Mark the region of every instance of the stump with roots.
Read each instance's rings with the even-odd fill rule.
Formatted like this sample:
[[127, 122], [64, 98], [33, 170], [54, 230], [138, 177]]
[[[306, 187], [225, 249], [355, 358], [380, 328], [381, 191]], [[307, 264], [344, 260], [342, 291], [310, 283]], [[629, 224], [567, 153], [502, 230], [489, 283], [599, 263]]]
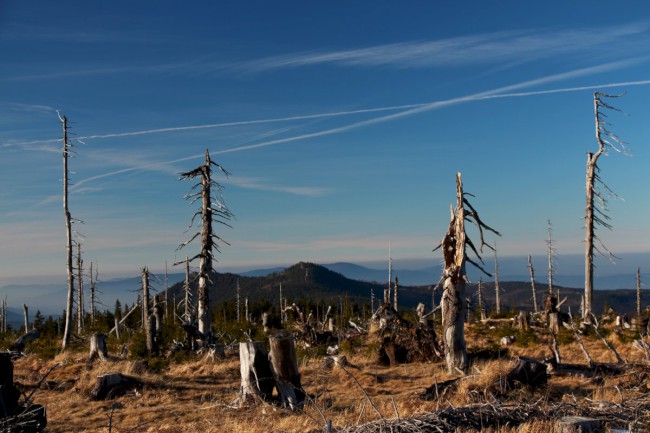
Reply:
[[108, 357], [106, 343], [106, 334], [100, 333], [94, 333], [90, 339], [90, 345], [89, 356], [88, 361], [90, 362], [98, 358], [102, 361], [105, 361]]
[[239, 397], [232, 405], [242, 407], [246, 402], [270, 401], [275, 383], [273, 374], [264, 342], [240, 342], [239, 347], [241, 382], [241, 388]]
[[305, 394], [302, 388], [300, 375], [298, 369], [295, 347], [292, 336], [288, 333], [283, 332], [279, 332], [269, 337], [270, 347], [270, 358], [275, 380], [275, 385], [282, 404], [289, 407], [293, 410], [300, 408], [304, 404]]

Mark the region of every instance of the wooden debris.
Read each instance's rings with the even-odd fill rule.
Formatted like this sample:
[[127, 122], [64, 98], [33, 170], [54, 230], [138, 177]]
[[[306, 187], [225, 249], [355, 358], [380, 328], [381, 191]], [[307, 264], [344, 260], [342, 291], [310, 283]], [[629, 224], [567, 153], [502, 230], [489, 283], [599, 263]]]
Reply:
[[110, 373], [98, 376], [97, 377], [95, 385], [91, 393], [91, 398], [94, 400], [102, 400], [111, 399], [125, 394], [143, 385], [141, 381], [132, 377], [124, 375], [120, 373]]
[[508, 390], [522, 385], [534, 389], [541, 386], [546, 385], [548, 379], [547, 370], [547, 366], [542, 362], [528, 358], [520, 357], [513, 368], [505, 377], [503, 383]]

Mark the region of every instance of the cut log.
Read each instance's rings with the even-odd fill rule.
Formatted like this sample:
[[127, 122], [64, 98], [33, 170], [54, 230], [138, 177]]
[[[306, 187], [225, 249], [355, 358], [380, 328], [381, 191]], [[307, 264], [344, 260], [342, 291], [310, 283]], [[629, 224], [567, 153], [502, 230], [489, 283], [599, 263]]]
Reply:
[[597, 419], [577, 416], [566, 416], [557, 421], [557, 431], [560, 433], [605, 433], [605, 429], [601, 421]]
[[106, 343], [106, 334], [100, 333], [94, 333], [90, 339], [90, 348], [88, 362], [91, 362], [98, 357], [101, 361], [105, 361], [108, 357]]
[[304, 404], [305, 394], [302, 388], [300, 375], [298, 369], [295, 347], [292, 336], [289, 333], [279, 332], [269, 337], [270, 347], [270, 358], [277, 389], [282, 404], [288, 406], [293, 410], [301, 407]]
[[110, 373], [98, 376], [97, 377], [95, 385], [91, 393], [91, 398], [94, 400], [102, 400], [111, 399], [123, 395], [132, 390], [142, 386], [142, 382], [134, 378], [118, 373]]
[[259, 402], [260, 400], [267, 401], [271, 399], [272, 394], [275, 383], [273, 374], [264, 342], [240, 342], [239, 347], [241, 382], [240, 394], [234, 405], [241, 407], [247, 402]]
[[35, 340], [40, 336], [40, 332], [38, 329], [34, 329], [34, 330], [27, 332], [15, 340], [10, 347], [10, 351], [17, 351], [22, 352], [25, 348], [26, 344]]

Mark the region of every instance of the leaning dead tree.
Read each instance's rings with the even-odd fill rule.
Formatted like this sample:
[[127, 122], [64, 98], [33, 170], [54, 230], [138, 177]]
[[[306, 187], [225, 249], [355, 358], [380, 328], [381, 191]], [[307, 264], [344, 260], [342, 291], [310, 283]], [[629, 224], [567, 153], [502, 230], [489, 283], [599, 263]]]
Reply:
[[193, 186], [190, 193], [186, 194], [185, 199], [191, 199], [191, 204], [200, 199], [202, 206], [193, 216], [189, 226], [192, 227], [195, 218], [200, 215], [201, 221], [201, 231], [196, 233], [187, 241], [179, 246], [179, 249], [184, 247], [198, 237], [201, 236], [201, 251], [189, 261], [199, 258], [198, 301], [198, 331], [205, 335], [210, 334], [210, 316], [208, 283], [213, 269], [214, 251], [220, 252], [219, 243], [229, 244], [216, 234], [213, 229], [213, 223], [219, 223], [231, 228], [228, 222], [231, 218], [232, 214], [225, 204], [222, 194], [223, 187], [212, 179], [212, 170], [214, 166], [228, 177], [229, 173], [218, 164], [210, 159], [209, 152], [206, 148], [205, 157], [205, 163], [193, 170], [181, 174], [181, 180], [199, 178], [200, 182]]
[[493, 249], [494, 251], [494, 270], [495, 268], [494, 275], [495, 293], [496, 315], [500, 314], [501, 310], [500, 294], [499, 277], [499, 270], [497, 250], [496, 245], [496, 241]]
[[465, 232], [465, 221], [470, 221], [478, 227], [480, 238], [480, 250], [484, 246], [493, 249], [490, 245], [484, 242], [484, 230], [488, 230], [500, 236], [499, 232], [484, 224], [477, 212], [467, 199], [468, 194], [463, 191], [462, 176], [458, 173], [456, 179], [457, 201], [455, 209], [451, 208], [451, 220], [447, 233], [438, 247], [442, 249], [445, 267], [443, 271], [442, 319], [444, 348], [447, 367], [450, 373], [457, 371], [465, 372], [469, 368], [464, 332], [464, 322], [466, 314], [467, 304], [465, 291], [468, 280], [466, 274], [466, 261], [475, 266], [487, 275], [491, 276], [481, 265], [466, 256], [466, 249], [468, 245], [483, 265], [483, 261], [475, 246]]
[[69, 176], [68, 161], [70, 153], [71, 145], [68, 140], [68, 132], [67, 117], [59, 117], [62, 123], [63, 131], [63, 203], [66, 227], [66, 249], [67, 259], [66, 263], [67, 275], [67, 291], [65, 317], [65, 327], [62, 342], [62, 348], [66, 349], [69, 344], [73, 325], [74, 291], [73, 259], [72, 244], [72, 219], [68, 204], [68, 192]]
[[[621, 95], [610, 95], [599, 92], [594, 92], [594, 108], [596, 140], [598, 145], [597, 153], [588, 152], [586, 172], [586, 204], [585, 227], [585, 297], [583, 317], [588, 320], [592, 313], [593, 279], [594, 264], [593, 260], [595, 251], [613, 258], [612, 254], [604, 245], [595, 233], [598, 226], [603, 227], [611, 230], [610, 218], [607, 213], [608, 209], [607, 195], [616, 196], [603, 181], [599, 174], [598, 159], [610, 149], [620, 153], [626, 150], [623, 142], [612, 132], [608, 128], [605, 111], [609, 110], [620, 111], [604, 101], [608, 98], [615, 98]], [[595, 246], [596, 241], [599, 246]]]
[[77, 317], [77, 333], [79, 334], [83, 333], [84, 329], [84, 313], [85, 315], [84, 306], [85, 302], [84, 297], [83, 272], [83, 261], [81, 251], [81, 243], [76, 241], [77, 249]]
[[641, 280], [640, 267], [637, 268], [636, 279], [636, 302], [637, 318], [641, 317]]

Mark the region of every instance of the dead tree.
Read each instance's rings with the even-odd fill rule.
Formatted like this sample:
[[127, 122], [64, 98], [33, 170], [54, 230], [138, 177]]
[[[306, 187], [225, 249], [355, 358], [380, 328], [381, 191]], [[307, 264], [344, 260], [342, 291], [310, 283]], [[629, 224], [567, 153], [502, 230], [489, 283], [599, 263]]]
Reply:
[[90, 276], [89, 288], [90, 294], [90, 317], [91, 323], [94, 327], [96, 316], [96, 285], [98, 273], [98, 268], [96, 267], [93, 274], [93, 262], [90, 263], [90, 268], [89, 272]]
[[29, 325], [28, 308], [26, 304], [23, 304], [24, 317], [24, 321], [25, 333], [28, 333], [29, 331]]
[[239, 342], [239, 348], [241, 383], [240, 395], [233, 405], [242, 406], [248, 401], [254, 403], [271, 400], [275, 383], [271, 366], [264, 342]]
[[534, 313], [537, 313], [538, 311], [537, 293], [536, 288], [535, 281], [534, 268], [531, 260], [531, 256], [529, 254], [528, 257], [528, 265], [530, 272], [532, 290], [533, 300]]
[[72, 330], [74, 290], [74, 283], [72, 253], [72, 219], [68, 204], [68, 191], [69, 175], [68, 162], [71, 146], [68, 140], [68, 132], [67, 119], [64, 115], [61, 119], [63, 130], [63, 203], [66, 227], [66, 247], [67, 259], [66, 263], [67, 275], [67, 290], [65, 320], [65, 328], [62, 343], [62, 349], [66, 349], [69, 344]]
[[640, 269], [638, 266], [636, 276], [636, 300], [637, 314], [637, 318], [640, 319], [641, 317], [641, 278]]
[[391, 302], [392, 282], [392, 264], [391, 247], [389, 242], [389, 252], [388, 275], [388, 280], [387, 289], [384, 290], [384, 304], [390, 304]]
[[480, 318], [481, 320], [485, 320], [486, 318], [486, 314], [483, 301], [483, 293], [482, 276], [479, 280], [477, 290], [478, 306]]
[[201, 238], [201, 251], [189, 261], [199, 258], [198, 301], [198, 331], [207, 336], [210, 332], [210, 322], [211, 324], [208, 284], [213, 269], [214, 251], [220, 252], [219, 243], [229, 244], [216, 234], [213, 229], [213, 223], [219, 223], [231, 228], [228, 222], [233, 216], [225, 204], [222, 195], [223, 186], [211, 179], [213, 166], [227, 176], [230, 174], [218, 164], [210, 159], [209, 152], [206, 148], [205, 157], [205, 163], [193, 170], [181, 174], [181, 179], [192, 179], [199, 178], [200, 182], [194, 185], [191, 190], [185, 197], [193, 203], [201, 199], [201, 209], [194, 214], [189, 226], [192, 227], [195, 217], [200, 215], [201, 221], [201, 231], [196, 233], [187, 241], [179, 246], [179, 250], [200, 236]]
[[395, 311], [399, 311], [398, 306], [398, 302], [399, 282], [397, 277], [395, 277], [394, 290], [394, 296], [393, 307]]
[[77, 273], [77, 333], [79, 334], [83, 333], [84, 327], [84, 297], [83, 274], [83, 262], [81, 252], [81, 243], [77, 241], [77, 269], [76, 267]]
[[467, 193], [463, 193], [462, 176], [458, 172], [456, 179], [457, 202], [455, 209], [451, 208], [451, 220], [447, 233], [438, 247], [442, 249], [445, 267], [443, 273], [442, 318], [444, 347], [447, 366], [449, 373], [460, 371], [464, 372], [469, 368], [464, 332], [464, 324], [466, 305], [466, 298], [465, 289], [467, 280], [465, 267], [467, 261], [489, 276], [487, 272], [478, 263], [467, 257], [466, 252], [467, 245], [477, 256], [479, 261], [483, 262], [481, 257], [475, 246], [466, 234], [465, 227], [466, 220], [475, 224], [478, 228], [480, 236], [480, 248], [486, 246], [491, 249], [492, 247], [484, 242], [483, 229], [488, 230], [498, 235], [499, 233], [483, 223], [475, 209], [466, 198]]
[[[604, 245], [596, 234], [596, 228], [600, 226], [611, 230], [610, 218], [607, 213], [608, 209], [607, 195], [616, 196], [603, 181], [599, 174], [598, 159], [610, 149], [620, 153], [625, 151], [625, 145], [615, 134], [608, 129], [608, 124], [605, 120], [607, 116], [603, 111], [608, 110], [620, 111], [607, 103], [603, 98], [614, 98], [621, 95], [609, 95], [599, 92], [594, 92], [594, 108], [596, 140], [598, 145], [597, 153], [588, 152], [586, 172], [586, 205], [585, 228], [585, 302], [583, 316], [587, 321], [591, 317], [592, 311], [594, 256], [594, 251], [607, 255], [612, 259], [613, 255]], [[597, 241], [599, 246], [594, 246]]]
[[145, 335], [147, 351], [150, 356], [156, 352], [156, 329], [155, 318], [149, 313], [149, 300], [150, 296], [149, 289], [149, 272], [147, 267], [142, 267], [142, 324]]
[[282, 404], [288, 406], [293, 410], [301, 408], [304, 402], [305, 394], [302, 388], [297, 362], [295, 347], [292, 336], [281, 332], [269, 337], [270, 349], [270, 359], [276, 384], [275, 385]]
[[236, 317], [237, 323], [241, 323], [241, 309], [240, 294], [240, 290], [239, 279], [237, 280], [236, 291]]
[[106, 342], [106, 334], [100, 333], [93, 333], [90, 339], [90, 346], [88, 362], [92, 362], [94, 359], [98, 358], [102, 361], [104, 361], [108, 358]]
[[552, 227], [550, 219], [547, 222], [547, 255], [547, 263], [548, 285], [548, 293], [547, 295], [550, 300], [554, 296], [557, 302], [559, 302], [559, 288], [557, 293], [553, 293], [553, 276], [555, 268], [553, 260], [554, 254], [554, 241], [552, 237]]
[[495, 272], [494, 273], [495, 292], [496, 314], [500, 314], [501, 310], [500, 295], [500, 291], [498, 273], [499, 269], [498, 264], [498, 258], [496, 246], [496, 241], [493, 249], [494, 251]]

